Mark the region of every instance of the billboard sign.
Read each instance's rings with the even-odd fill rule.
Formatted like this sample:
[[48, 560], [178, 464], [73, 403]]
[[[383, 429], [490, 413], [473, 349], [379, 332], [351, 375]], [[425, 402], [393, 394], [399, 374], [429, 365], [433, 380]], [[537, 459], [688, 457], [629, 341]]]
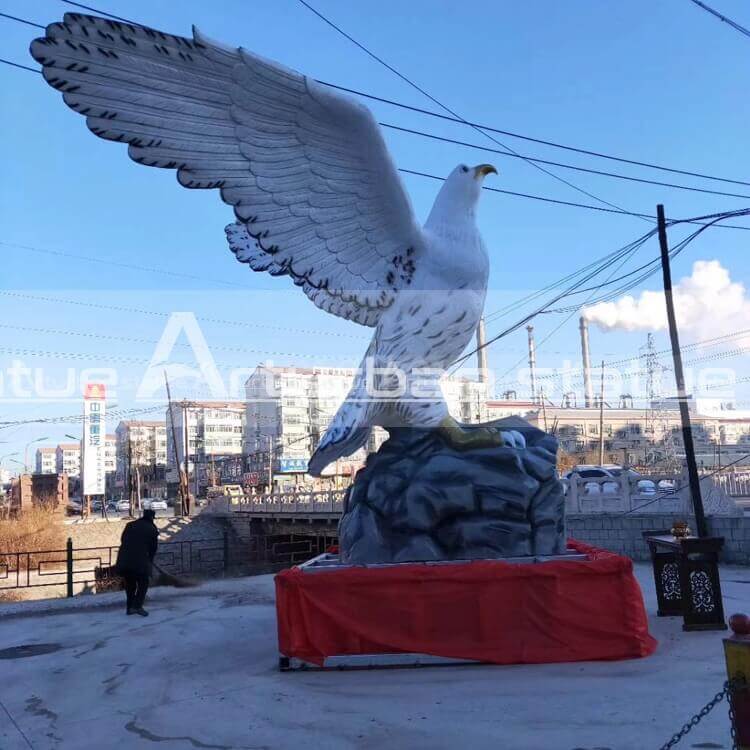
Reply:
[[278, 473], [307, 473], [308, 459], [304, 458], [279, 458], [279, 464]]
[[105, 423], [105, 384], [89, 383], [85, 385], [84, 396], [84, 410], [81, 463], [82, 483], [82, 489], [83, 495], [105, 495], [105, 436], [106, 432]]

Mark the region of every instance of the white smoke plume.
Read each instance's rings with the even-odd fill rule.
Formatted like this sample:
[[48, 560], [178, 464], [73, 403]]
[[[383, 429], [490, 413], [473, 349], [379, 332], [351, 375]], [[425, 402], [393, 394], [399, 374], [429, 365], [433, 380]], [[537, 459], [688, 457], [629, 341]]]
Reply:
[[[694, 263], [691, 276], [682, 278], [673, 288], [674, 305], [678, 328], [698, 340], [718, 336], [738, 330], [750, 328], [750, 300], [742, 283], [732, 281], [728, 270], [717, 260], [701, 260]], [[644, 330], [656, 331], [666, 329], [667, 321], [665, 303], [663, 291], [647, 291], [640, 292], [637, 297], [626, 295], [612, 302], [602, 302], [582, 310], [583, 316], [604, 331], [621, 330], [631, 331]]]

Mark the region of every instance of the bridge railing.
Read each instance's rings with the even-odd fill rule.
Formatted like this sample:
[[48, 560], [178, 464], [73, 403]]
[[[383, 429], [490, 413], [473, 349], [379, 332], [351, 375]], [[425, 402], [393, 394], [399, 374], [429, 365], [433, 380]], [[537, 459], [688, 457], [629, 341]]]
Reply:
[[214, 503], [216, 510], [225, 510], [231, 512], [261, 514], [283, 514], [296, 515], [337, 514], [343, 512], [345, 490], [334, 490], [332, 491], [306, 492], [292, 492], [257, 495], [246, 495], [230, 501], [219, 501]]
[[742, 471], [730, 470], [716, 475], [716, 481], [730, 496], [746, 498], [750, 496], [750, 471]]
[[566, 511], [573, 513], [592, 513], [625, 512], [640, 508], [656, 512], [667, 513], [680, 512], [685, 501], [680, 492], [682, 482], [679, 474], [655, 474], [646, 476], [592, 477], [582, 477], [575, 474], [563, 481], [566, 498]]
[[[583, 477], [575, 475], [563, 480], [566, 499], [566, 511], [570, 513], [614, 513], [627, 512], [662, 513], [692, 513], [692, 504], [687, 475], [672, 473], [653, 473], [641, 475], [621, 475], [617, 477]], [[717, 476], [709, 474], [700, 478], [702, 500], [707, 515], [742, 515], [742, 511], [731, 497], [726, 488], [717, 481]]]

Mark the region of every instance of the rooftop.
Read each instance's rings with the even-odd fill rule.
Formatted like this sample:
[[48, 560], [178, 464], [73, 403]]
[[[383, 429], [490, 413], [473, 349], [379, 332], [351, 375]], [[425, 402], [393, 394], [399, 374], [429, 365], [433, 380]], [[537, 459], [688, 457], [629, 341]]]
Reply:
[[[636, 564], [636, 572], [645, 593], [651, 628], [660, 645], [653, 656], [639, 660], [501, 667], [477, 666], [335, 672], [278, 673], [273, 580], [268, 576], [211, 582], [195, 589], [155, 589], [149, 597], [150, 618], [125, 617], [121, 593], [52, 601], [57, 611], [45, 611], [49, 602], [0, 605], [0, 644], [5, 648], [27, 644], [52, 644], [55, 653], [3, 660], [0, 701], [13, 721], [0, 720], [0, 747], [6, 750], [34, 747], [154, 749], [157, 742], [168, 748], [324, 748], [328, 750], [393, 747], [441, 750], [469, 747], [473, 750], [528, 750], [586, 748], [633, 750], [660, 746], [721, 689], [725, 676], [721, 631], [683, 633], [679, 618], [656, 618], [654, 587], [648, 565]], [[722, 703], [694, 728], [684, 747], [731, 747], [726, 705]], [[726, 613], [748, 607], [749, 568], [722, 568]]]

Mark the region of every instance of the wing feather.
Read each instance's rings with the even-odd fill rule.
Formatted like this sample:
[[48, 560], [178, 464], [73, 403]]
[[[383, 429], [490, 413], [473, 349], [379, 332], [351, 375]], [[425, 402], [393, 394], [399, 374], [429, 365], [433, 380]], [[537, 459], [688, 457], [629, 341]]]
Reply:
[[372, 327], [403, 285], [410, 285], [413, 272], [392, 274], [394, 258], [407, 253], [417, 265], [425, 243], [373, 115], [359, 103], [246, 50], [231, 49], [205, 39], [197, 30], [190, 39], [131, 24], [70, 12], [61, 23], [48, 25], [45, 36], [32, 42], [31, 53], [42, 66], [45, 80], [62, 93], [66, 104], [86, 117], [88, 127], [101, 138], [127, 143], [130, 157], [141, 164], [177, 170], [179, 183], [190, 188], [219, 188], [223, 200], [233, 206], [238, 223], [227, 226], [227, 239], [238, 260], [259, 271], [289, 276], [319, 308]]

